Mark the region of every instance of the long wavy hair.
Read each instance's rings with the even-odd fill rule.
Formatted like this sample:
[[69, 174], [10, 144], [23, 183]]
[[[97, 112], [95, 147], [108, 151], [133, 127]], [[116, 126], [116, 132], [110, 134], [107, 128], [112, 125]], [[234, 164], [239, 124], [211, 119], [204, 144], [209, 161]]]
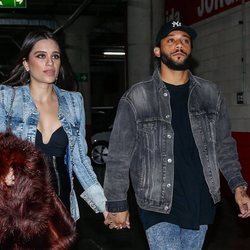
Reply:
[[[16, 250], [39, 249], [47, 249], [58, 250], [69, 249], [75, 238], [75, 223], [66, 208], [59, 199], [55, 193], [52, 186], [49, 173], [49, 169], [41, 153], [35, 147], [32, 143], [20, 139], [11, 133], [7, 132], [5, 133], [0, 133], [0, 249]], [[15, 179], [13, 185], [6, 185], [5, 178], [9, 172], [11, 167], [13, 170]]]
[[29, 72], [26, 71], [23, 65], [24, 58], [29, 58], [29, 55], [32, 49], [37, 42], [44, 39], [51, 39], [57, 43], [59, 47], [61, 55], [61, 64], [57, 81], [57, 85], [67, 90], [77, 90], [78, 85], [67, 56], [60, 43], [58, 38], [56, 37], [54, 33], [49, 30], [45, 29], [37, 29], [28, 33], [24, 40], [22, 45], [18, 56], [16, 62], [16, 64], [9, 74], [8, 79], [4, 81], [4, 84], [14, 86], [18, 86], [28, 84], [30, 80]]

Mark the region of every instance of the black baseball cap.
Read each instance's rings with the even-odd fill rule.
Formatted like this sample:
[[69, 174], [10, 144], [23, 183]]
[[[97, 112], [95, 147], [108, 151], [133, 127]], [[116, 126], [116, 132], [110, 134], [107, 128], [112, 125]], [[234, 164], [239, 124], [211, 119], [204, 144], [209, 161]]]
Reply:
[[191, 27], [183, 24], [179, 21], [172, 21], [174, 20], [167, 22], [161, 26], [160, 30], [159, 30], [157, 35], [156, 37], [156, 41], [155, 45], [158, 46], [159, 46], [161, 40], [165, 37], [171, 32], [175, 30], [180, 30], [186, 32], [191, 38], [193, 40], [196, 38], [197, 34], [195, 30]]

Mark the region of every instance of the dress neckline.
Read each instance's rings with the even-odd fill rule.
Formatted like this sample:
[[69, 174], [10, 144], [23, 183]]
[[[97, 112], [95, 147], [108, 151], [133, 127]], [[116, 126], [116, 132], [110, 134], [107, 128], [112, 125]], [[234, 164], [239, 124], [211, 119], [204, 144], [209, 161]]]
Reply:
[[37, 128], [37, 132], [40, 134], [41, 138], [41, 142], [43, 145], [47, 145], [50, 144], [50, 143], [53, 138], [54, 134], [58, 132], [58, 131], [64, 127], [61, 126], [57, 128], [51, 135], [47, 143], [44, 143], [43, 136], [42, 132]]

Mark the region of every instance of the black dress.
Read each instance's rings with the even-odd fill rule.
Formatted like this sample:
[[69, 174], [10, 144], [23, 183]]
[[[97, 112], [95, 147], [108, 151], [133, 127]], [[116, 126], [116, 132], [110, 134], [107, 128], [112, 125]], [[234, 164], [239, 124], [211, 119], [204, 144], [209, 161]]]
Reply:
[[44, 144], [43, 141], [41, 132], [37, 129], [36, 137], [35, 142], [37, 148], [41, 150], [41, 151], [45, 156], [49, 165], [51, 175], [54, 188], [57, 194], [64, 204], [70, 212], [70, 180], [68, 171], [67, 167], [64, 162], [64, 158], [66, 153], [66, 149], [68, 145], [68, 139], [67, 135], [62, 127], [60, 127], [52, 134], [50, 139], [48, 143]]

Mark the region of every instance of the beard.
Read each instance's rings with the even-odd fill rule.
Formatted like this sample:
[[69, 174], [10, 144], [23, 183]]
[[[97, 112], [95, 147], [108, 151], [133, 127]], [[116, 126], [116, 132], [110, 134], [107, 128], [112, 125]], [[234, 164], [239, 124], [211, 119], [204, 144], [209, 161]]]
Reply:
[[[177, 62], [171, 59], [170, 56], [165, 53], [161, 53], [160, 59], [162, 63], [166, 65], [169, 68], [173, 70], [180, 71], [186, 70], [190, 68], [191, 64], [191, 58], [192, 58], [191, 54], [188, 54], [186, 59], [182, 62]], [[180, 52], [187, 54], [181, 50]]]

